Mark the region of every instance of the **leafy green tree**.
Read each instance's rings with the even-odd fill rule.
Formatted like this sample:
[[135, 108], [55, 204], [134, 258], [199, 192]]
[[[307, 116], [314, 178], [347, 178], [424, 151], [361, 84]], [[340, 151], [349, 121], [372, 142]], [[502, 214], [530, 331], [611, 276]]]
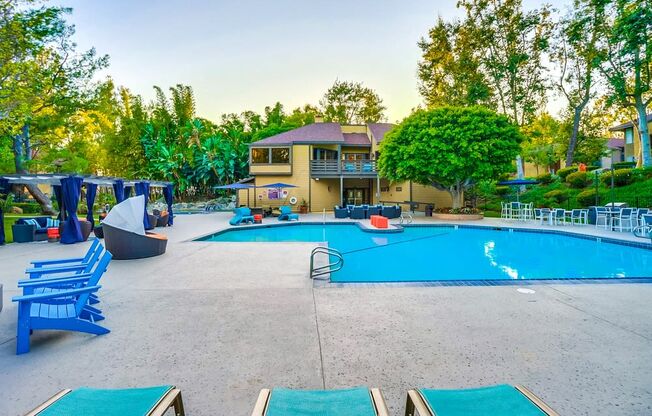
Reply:
[[527, 124], [545, 103], [546, 85], [546, 72], [542, 56], [548, 51], [552, 27], [549, 6], [545, 5], [538, 9], [523, 11], [522, 0], [459, 0], [458, 5], [466, 11], [465, 27], [470, 31], [469, 36], [473, 38], [480, 70], [485, 76], [497, 104], [497, 110], [506, 115], [515, 123], [520, 126]]
[[[0, 134], [12, 136], [15, 172], [26, 173], [33, 157], [50, 138], [57, 138], [49, 132], [54, 128], [60, 126], [83, 105], [92, 78], [96, 70], [107, 65], [108, 57], [97, 57], [94, 49], [81, 53], [76, 52], [76, 45], [72, 40], [75, 28], [65, 22], [65, 15], [71, 11], [65, 8], [55, 7], [30, 8], [32, 1], [0, 2], [0, 110]], [[52, 209], [48, 198], [34, 185], [26, 187], [45, 212], [51, 213]]]
[[562, 127], [562, 123], [547, 113], [543, 113], [534, 119], [527, 125], [521, 128], [522, 132], [526, 138], [522, 145], [522, 151], [525, 160], [533, 163], [538, 166], [544, 166], [549, 170], [559, 161], [566, 144], [560, 142], [565, 140], [563, 134], [565, 132]]
[[572, 115], [572, 128], [565, 158], [566, 165], [570, 166], [573, 162], [582, 120], [582, 115], [586, 107], [595, 94], [595, 76], [599, 66], [599, 51], [598, 46], [599, 38], [604, 35], [602, 23], [605, 19], [605, 0], [574, 0], [571, 12], [561, 20], [552, 52], [552, 57], [561, 69], [556, 85], [566, 98]]
[[420, 40], [418, 45], [422, 52], [422, 59], [418, 65], [419, 91], [423, 97], [427, 106], [432, 107], [450, 105], [465, 106], [482, 104], [491, 108], [492, 104], [492, 93], [485, 76], [480, 70], [480, 62], [475, 52], [476, 45], [472, 32], [464, 23], [457, 22], [447, 23], [440, 17], [434, 27], [429, 30], [428, 37]]
[[336, 80], [334, 84], [327, 91], [320, 102], [321, 107], [326, 121], [335, 122], [342, 124], [361, 124], [381, 121], [384, 117], [384, 112], [386, 108], [382, 105], [382, 100], [376, 92], [369, 88], [364, 87], [362, 83], [350, 82]]
[[409, 180], [426, 185], [430, 185], [449, 192], [453, 201], [453, 208], [459, 208], [463, 205], [464, 191], [474, 183], [479, 181], [495, 179], [513, 169], [513, 159], [518, 154], [523, 137], [518, 128], [506, 117], [483, 107], [442, 107], [430, 110], [418, 110], [404, 120], [387, 134], [381, 145], [378, 163], [380, 174], [393, 181]]
[[645, 167], [652, 166], [652, 156], [650, 148], [650, 139], [647, 122], [647, 109], [652, 101], [652, 0], [614, 0], [608, 2], [607, 17], [603, 22], [599, 58], [601, 71], [607, 80], [610, 91], [610, 100], [624, 107], [631, 107], [635, 109], [638, 117], [638, 130], [642, 151], [640, 163]]

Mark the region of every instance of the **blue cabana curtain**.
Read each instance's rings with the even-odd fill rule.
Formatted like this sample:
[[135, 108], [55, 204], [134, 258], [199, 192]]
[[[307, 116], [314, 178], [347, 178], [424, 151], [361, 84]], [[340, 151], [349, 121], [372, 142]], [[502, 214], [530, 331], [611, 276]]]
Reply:
[[128, 186], [124, 187], [124, 199], [126, 199], [130, 197], [132, 192], [133, 187], [131, 186]]
[[124, 181], [121, 179], [116, 179], [114, 184], [113, 185], [114, 194], [116, 199], [116, 203], [121, 203], [125, 198], [125, 192]]
[[151, 229], [152, 227], [150, 226], [148, 214], [147, 210], [147, 206], [149, 195], [149, 190], [150, 184], [147, 182], [136, 182], [135, 187], [136, 195], [143, 195], [145, 200], [144, 213], [144, 221], [143, 219], [145, 229]]
[[[2, 209], [0, 206], [0, 245], [4, 245], [5, 241], [4, 224], [4, 214]], [[8, 194], [9, 192], [9, 183], [8, 179], [0, 178], [0, 194]]]
[[86, 218], [91, 224], [91, 229], [94, 229], [94, 224], [93, 207], [96, 196], [98, 185], [93, 183], [86, 183], [86, 194], [87, 214]]
[[62, 205], [62, 194], [61, 185], [52, 185], [53, 190], [55, 195], [55, 199], [56, 199], [58, 205], [59, 213], [57, 217], [60, 220], [62, 220], [62, 212], [63, 214]]
[[173, 211], [172, 207], [173, 203], [173, 184], [169, 184], [163, 188], [163, 194], [167, 205], [168, 213], [168, 226], [172, 226], [173, 224]]
[[66, 244], [71, 244], [83, 241], [80, 226], [76, 212], [80, 198], [81, 188], [83, 180], [81, 177], [75, 177], [71, 176], [66, 178], [61, 179], [61, 191], [62, 201], [65, 209], [66, 217], [66, 221], [63, 227], [63, 231], [61, 235], [61, 243]]

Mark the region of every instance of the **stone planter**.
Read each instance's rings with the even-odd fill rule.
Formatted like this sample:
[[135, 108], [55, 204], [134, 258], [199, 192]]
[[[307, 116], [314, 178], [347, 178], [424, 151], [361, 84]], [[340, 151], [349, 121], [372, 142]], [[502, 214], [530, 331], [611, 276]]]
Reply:
[[482, 214], [457, 214], [437, 213], [433, 213], [432, 219], [447, 221], [469, 221], [482, 220], [485, 216]]

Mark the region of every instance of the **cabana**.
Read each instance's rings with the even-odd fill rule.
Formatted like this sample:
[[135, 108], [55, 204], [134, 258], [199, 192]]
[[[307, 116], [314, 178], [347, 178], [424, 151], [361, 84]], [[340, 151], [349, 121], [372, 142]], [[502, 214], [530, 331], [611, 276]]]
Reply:
[[[150, 188], [162, 188], [163, 193], [169, 213], [167, 225], [171, 226], [173, 222], [173, 184], [169, 182], [158, 181], [136, 180], [126, 181], [120, 178], [91, 175], [59, 174], [11, 174], [7, 175], [0, 175], [1, 185], [8, 191], [9, 187], [14, 184], [18, 185], [41, 184], [51, 185], [59, 207], [59, 219], [62, 223], [61, 243], [68, 244], [85, 241], [94, 225], [93, 207], [97, 193], [99, 187], [112, 188], [118, 204], [130, 196], [132, 188], [136, 190], [136, 195], [145, 195], [145, 204], [143, 216], [143, 224], [148, 229], [152, 228], [150, 222], [147, 211], [147, 200], [149, 196]], [[81, 197], [81, 191], [82, 185], [86, 190], [86, 197], [87, 211], [86, 220], [90, 227], [85, 224], [81, 225], [76, 213]], [[0, 228], [0, 241], [4, 241], [4, 232]]]

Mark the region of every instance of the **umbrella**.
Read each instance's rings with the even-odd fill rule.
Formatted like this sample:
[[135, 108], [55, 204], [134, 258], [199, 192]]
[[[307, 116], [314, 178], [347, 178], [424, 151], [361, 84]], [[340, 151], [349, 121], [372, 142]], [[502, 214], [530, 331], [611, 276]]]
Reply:
[[[246, 189], [248, 190], [247, 195], [247, 205], [249, 205], [249, 189], [254, 188], [256, 187], [254, 185], [250, 185], [238, 182], [230, 184], [220, 186], [216, 186], [213, 188], [218, 189], [230, 189], [235, 190]], [[238, 193], [236, 193], [236, 207], [239, 203], [238, 198]]]
[[135, 197], [129, 198], [118, 204], [113, 207], [102, 222], [110, 226], [142, 235], [145, 235], [143, 219], [143, 214], [145, 207], [145, 200], [143, 194]]
[[276, 188], [280, 189], [285, 188], [296, 188], [297, 186], [289, 184], [278, 182], [280, 183], [275, 183], [259, 186], [261, 188]]
[[[516, 180], [511, 180], [503, 181], [499, 182], [498, 185], [505, 186], [521, 186], [535, 184], [539, 183], [539, 182], [535, 180], [521, 179], [514, 179]], [[520, 202], [520, 191], [518, 191], [517, 194], [517, 202]]]

